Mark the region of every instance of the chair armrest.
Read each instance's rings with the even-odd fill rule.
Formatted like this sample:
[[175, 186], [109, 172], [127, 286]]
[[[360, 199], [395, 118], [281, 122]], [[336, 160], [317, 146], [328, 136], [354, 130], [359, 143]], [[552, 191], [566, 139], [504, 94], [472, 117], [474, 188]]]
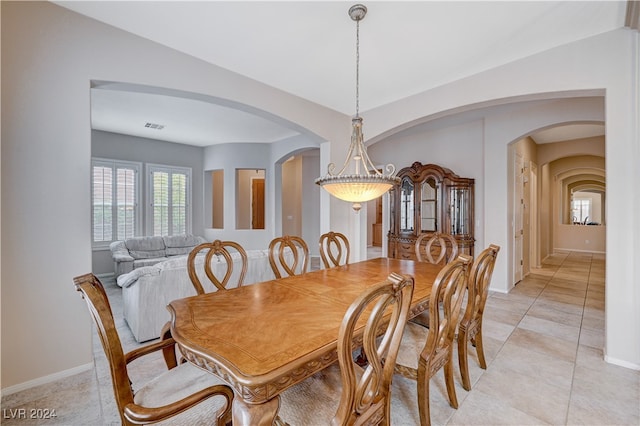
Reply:
[[[177, 358], [176, 354], [175, 345], [170, 346], [172, 347], [164, 347], [162, 350], [166, 365], [169, 370], [177, 366]], [[172, 340], [171, 332], [170, 327], [171, 323], [169, 321], [163, 326], [160, 337], [161, 341]]]
[[140, 357], [170, 347], [173, 348], [175, 347], [175, 341], [173, 338], [165, 336], [161, 341], [153, 343], [143, 347], [137, 348], [125, 354], [125, 360], [127, 364], [136, 359], [140, 358]]
[[167, 405], [149, 408], [132, 403], [127, 404], [124, 408], [124, 414], [127, 419], [133, 423], [138, 424], [145, 424], [158, 422], [171, 417], [179, 413], [212, 396], [223, 396], [226, 400], [225, 408], [220, 412], [216, 413], [216, 425], [224, 425], [231, 422], [231, 406], [234, 396], [232, 388], [227, 385], [219, 384], [207, 388]]

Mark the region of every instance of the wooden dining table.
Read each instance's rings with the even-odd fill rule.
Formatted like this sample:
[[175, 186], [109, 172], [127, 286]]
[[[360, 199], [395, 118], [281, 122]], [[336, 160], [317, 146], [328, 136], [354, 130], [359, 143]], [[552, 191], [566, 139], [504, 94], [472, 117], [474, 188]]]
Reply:
[[350, 304], [367, 288], [383, 281], [393, 272], [413, 276], [415, 280], [410, 316], [416, 316], [427, 308], [432, 285], [442, 266], [408, 260], [376, 258], [337, 267], [313, 271], [298, 275], [172, 301], [167, 307], [171, 315], [171, 332], [182, 355], [190, 362], [222, 378], [233, 388], [235, 394], [232, 411], [234, 425], [271, 425], [277, 415], [280, 393], [337, 361], [337, 342], [339, 327]]

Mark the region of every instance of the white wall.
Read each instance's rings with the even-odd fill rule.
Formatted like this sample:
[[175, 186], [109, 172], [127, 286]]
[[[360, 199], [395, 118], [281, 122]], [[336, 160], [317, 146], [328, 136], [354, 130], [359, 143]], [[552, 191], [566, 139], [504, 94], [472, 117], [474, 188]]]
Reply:
[[320, 236], [320, 198], [321, 188], [313, 182], [321, 174], [320, 163], [319, 150], [313, 150], [309, 156], [306, 152], [302, 157], [302, 238], [308, 243], [311, 256], [320, 256], [318, 243]]
[[606, 249], [606, 226], [586, 226], [576, 225], [558, 224], [555, 233], [556, 241], [555, 245], [557, 250], [566, 250], [587, 252], [600, 253], [605, 253]]
[[[88, 367], [92, 360], [90, 321], [86, 308], [71, 284], [71, 277], [90, 271], [89, 180], [90, 150], [89, 83], [92, 79], [130, 82], [218, 96], [270, 112], [330, 142], [321, 144], [321, 171], [326, 170], [326, 160], [343, 161], [350, 129], [348, 117], [62, 9], [50, 3], [2, 2], [2, 202], [2, 380], [3, 391], [13, 390]], [[640, 269], [636, 261], [640, 252], [640, 225], [636, 223], [635, 212], [640, 211], [640, 197], [629, 197], [624, 185], [631, 181], [640, 181], [640, 157], [638, 121], [638, 32], [619, 30], [577, 42], [363, 113], [367, 133], [374, 141], [445, 112], [532, 98], [556, 98], [571, 94], [605, 96], [607, 183], [607, 205], [607, 221], [606, 360], [640, 369]], [[494, 242], [508, 248], [507, 168], [506, 145], [527, 135], [521, 132], [555, 123], [545, 110], [534, 110], [534, 116], [518, 115], [514, 121], [508, 114], [482, 123], [481, 147], [472, 146], [479, 156], [448, 166], [459, 174], [482, 176], [482, 188], [475, 188], [485, 199], [475, 198], [484, 217], [476, 234], [484, 227], [481, 243]], [[349, 205], [321, 194], [320, 217], [322, 231], [344, 227], [354, 243], [354, 260], [359, 259], [367, 240], [354, 237], [366, 234], [366, 215], [354, 216]], [[503, 287], [509, 268], [500, 258], [493, 277]], [[277, 197], [273, 188], [271, 210], [277, 211]], [[400, 162], [414, 155], [408, 151]], [[225, 223], [230, 219], [225, 209]]]
[[302, 163], [302, 156], [296, 156], [282, 164], [282, 177], [281, 181], [282, 195], [282, 214], [281, 218], [282, 222], [282, 235], [292, 235], [302, 237]]
[[[449, 169], [462, 177], [475, 179], [475, 198], [476, 202], [474, 230], [476, 241], [476, 249], [480, 247], [484, 248], [484, 229], [480, 226], [475, 226], [484, 222], [484, 181], [483, 162], [477, 161], [483, 157], [483, 122], [479, 120], [474, 120], [470, 122], [432, 129], [427, 125], [418, 126], [410, 131], [390, 136], [370, 147], [368, 153], [374, 162], [392, 162], [398, 170], [410, 166], [416, 161], [426, 164], [436, 164]], [[388, 223], [384, 224], [388, 230]], [[384, 230], [383, 236], [387, 235]]]
[[[270, 112], [325, 140], [335, 139], [349, 121], [349, 117], [135, 36], [74, 13], [48, 2], [1, 2], [2, 58], [2, 215], [2, 246], [12, 248], [3, 252], [1, 261], [2, 359], [2, 392], [10, 392], [90, 367], [92, 361], [91, 322], [86, 306], [72, 284], [72, 277], [91, 271], [90, 214], [90, 80], [117, 81], [183, 90], [226, 99]], [[225, 211], [225, 223], [234, 217]], [[21, 184], [7, 186], [9, 182]]]
[[[564, 97], [601, 95], [605, 97], [605, 112], [598, 117], [587, 110], [580, 114], [581, 104], [577, 104], [573, 111], [557, 111], [563, 115], [573, 115], [577, 122], [606, 120], [607, 206], [607, 223], [606, 357], [608, 361], [640, 369], [640, 277], [636, 260], [640, 251], [640, 227], [632, 217], [640, 207], [640, 197], [629, 197], [624, 183], [640, 176], [637, 165], [640, 161], [638, 119], [638, 32], [622, 29], [566, 45], [397, 102], [365, 113], [370, 124], [367, 133], [375, 139], [382, 139], [395, 129], [405, 128], [417, 122], [450, 112], [461, 111], [475, 107], [532, 99], [560, 99]], [[485, 120], [483, 159], [485, 195], [484, 204], [497, 213], [484, 215], [485, 242], [493, 242], [507, 248], [511, 247], [509, 234], [511, 213], [507, 202], [509, 190], [506, 146], [533, 131], [564, 122], [562, 118], [550, 115], [551, 109], [535, 111], [530, 115], [519, 114], [512, 118], [508, 113], [496, 121]], [[511, 266], [505, 261], [511, 257], [511, 249], [497, 260], [494, 278], [497, 288], [505, 289]]]

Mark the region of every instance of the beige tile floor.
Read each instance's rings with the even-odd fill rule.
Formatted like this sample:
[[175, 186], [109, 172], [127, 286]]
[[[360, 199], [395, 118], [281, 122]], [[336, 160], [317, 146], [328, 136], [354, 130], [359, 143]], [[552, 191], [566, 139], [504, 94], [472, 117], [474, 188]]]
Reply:
[[[640, 425], [640, 372], [603, 362], [605, 256], [580, 253], [557, 253], [545, 261], [543, 267], [534, 271], [508, 294], [492, 293], [487, 303], [484, 324], [485, 348], [488, 365], [487, 371], [478, 367], [474, 349], [470, 347], [471, 392], [463, 391], [456, 376], [459, 409], [452, 409], [447, 403], [442, 373], [438, 373], [431, 381], [432, 424], [463, 425], [515, 425], [534, 424], [571, 425]], [[53, 425], [115, 425], [120, 423], [114, 401], [106, 359], [96, 337], [94, 347], [96, 368], [70, 378], [2, 397], [3, 415], [0, 422], [6, 425], [48, 424]], [[111, 280], [105, 281], [125, 350], [129, 350], [137, 346], [122, 318], [120, 291]], [[20, 408], [55, 408], [57, 416], [54, 420], [38, 421], [6, 418]], [[160, 357], [136, 362], [132, 368], [133, 382], [142, 381], [164, 366]], [[393, 386], [413, 389], [413, 383], [402, 383], [403, 377], [395, 377]], [[415, 407], [402, 407], [408, 412], [415, 416]], [[412, 425], [418, 421], [402, 420]]]

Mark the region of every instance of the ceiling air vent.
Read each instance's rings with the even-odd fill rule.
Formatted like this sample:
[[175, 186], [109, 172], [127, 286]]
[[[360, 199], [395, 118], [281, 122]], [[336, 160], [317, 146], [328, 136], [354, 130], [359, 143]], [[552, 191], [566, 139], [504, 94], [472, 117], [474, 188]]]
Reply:
[[158, 130], [162, 130], [165, 126], [160, 124], [152, 123], [147, 122], [145, 125], [146, 128], [154, 129]]

